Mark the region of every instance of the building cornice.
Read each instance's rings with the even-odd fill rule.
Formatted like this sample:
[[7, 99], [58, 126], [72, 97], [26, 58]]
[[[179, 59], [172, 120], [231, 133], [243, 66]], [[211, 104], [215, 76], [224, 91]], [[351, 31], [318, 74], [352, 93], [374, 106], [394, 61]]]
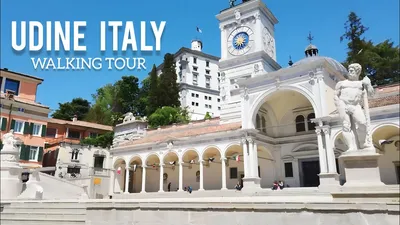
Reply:
[[198, 86], [194, 85], [192, 85], [185, 83], [180, 83], [180, 89], [181, 91], [187, 89], [197, 91], [204, 93], [215, 95], [219, 95], [220, 92], [216, 90], [211, 89]]
[[259, 52], [255, 52], [247, 54], [241, 57], [237, 57], [229, 59], [221, 60], [220, 59], [219, 65], [219, 69], [222, 70], [234, 69], [235, 68], [240, 67], [251, 64], [255, 62], [259, 62], [260, 60], [261, 59], [267, 62], [274, 70], [278, 70], [282, 67], [264, 51], [257, 51]]

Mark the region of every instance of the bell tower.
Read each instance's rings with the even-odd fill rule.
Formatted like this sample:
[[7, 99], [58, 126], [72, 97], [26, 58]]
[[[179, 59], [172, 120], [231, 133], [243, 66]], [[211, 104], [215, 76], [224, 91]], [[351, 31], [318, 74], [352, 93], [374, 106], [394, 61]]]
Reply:
[[240, 3], [234, 6], [234, 0], [230, 0], [230, 7], [222, 11], [216, 16], [219, 21], [221, 36], [221, 57], [219, 63], [219, 68], [221, 77], [220, 90], [220, 94], [222, 99], [221, 110], [221, 121], [225, 121], [226, 117], [231, 122], [237, 120], [240, 112], [232, 111], [236, 104], [240, 99], [237, 82], [240, 80], [267, 74], [267, 73], [281, 69], [280, 65], [276, 61], [276, 48], [274, 35], [275, 29], [275, 25], [278, 21], [272, 13], [261, 0], [244, 0]]

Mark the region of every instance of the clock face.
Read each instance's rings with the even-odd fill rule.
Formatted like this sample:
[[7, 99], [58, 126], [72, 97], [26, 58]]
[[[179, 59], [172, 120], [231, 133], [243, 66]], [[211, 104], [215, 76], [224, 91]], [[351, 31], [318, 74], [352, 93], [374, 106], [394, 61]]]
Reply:
[[248, 27], [244, 26], [245, 27], [240, 27], [234, 30], [229, 36], [227, 41], [229, 53], [233, 55], [242, 55], [246, 53], [250, 50], [254, 43], [254, 34], [252, 30]]
[[264, 26], [263, 32], [263, 36], [264, 50], [272, 57], [274, 56], [275, 46], [274, 39], [267, 28], [265, 27]]

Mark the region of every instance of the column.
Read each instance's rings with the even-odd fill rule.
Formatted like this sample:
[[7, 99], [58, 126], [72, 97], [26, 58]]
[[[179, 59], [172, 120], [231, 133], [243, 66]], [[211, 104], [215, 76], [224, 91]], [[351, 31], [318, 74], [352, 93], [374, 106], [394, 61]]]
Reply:
[[254, 159], [253, 157], [253, 162], [254, 176], [258, 178], [259, 178], [258, 167], [258, 150], [257, 146], [258, 147], [256, 142], [254, 142], [253, 145], [253, 153], [254, 153], [253, 155]]
[[115, 172], [112, 168], [110, 171], [109, 192], [109, 194], [110, 196], [114, 194], [115, 180]]
[[179, 190], [177, 191], [183, 191], [183, 162], [179, 162]]
[[160, 183], [160, 187], [159, 192], [164, 192], [163, 187], [163, 181], [164, 167], [163, 169], [164, 164], [160, 164], [160, 181], [159, 179]]
[[332, 147], [330, 136], [330, 128], [328, 127], [324, 127], [323, 130], [325, 136], [326, 150], [327, 156], [328, 172], [331, 173], [337, 173], [336, 168], [336, 163], [335, 158], [334, 151]]
[[221, 190], [227, 190], [226, 185], [226, 160], [225, 162], [226, 158], [221, 158], [222, 170], [222, 186]]
[[242, 138], [241, 142], [242, 144], [243, 153], [244, 169], [244, 177], [247, 178], [250, 176], [249, 161], [248, 150], [248, 146], [246, 138]]
[[254, 159], [254, 142], [252, 138], [247, 138], [248, 143], [249, 147], [249, 160], [248, 158], [249, 163], [250, 173], [250, 177], [256, 177], [256, 171], [253, 170], [255, 170], [254, 165], [255, 164]]
[[146, 193], [145, 189], [146, 183], [146, 167], [148, 166], [144, 165], [142, 167], [142, 188], [141, 193]]
[[128, 194], [129, 192], [129, 183], [130, 169], [129, 171], [130, 167], [128, 166], [126, 166], [125, 173], [126, 173], [125, 180], [125, 191], [124, 193]]
[[326, 158], [326, 153], [325, 149], [323, 145], [323, 141], [321, 133], [321, 128], [317, 126], [315, 131], [317, 134], [318, 145], [319, 159], [320, 169], [320, 173], [323, 174], [328, 172]]
[[204, 183], [203, 168], [203, 164], [204, 160], [200, 160], [199, 162], [200, 164], [199, 168], [200, 166], [200, 185], [199, 190], [202, 191], [204, 190], [204, 185], [203, 181]]

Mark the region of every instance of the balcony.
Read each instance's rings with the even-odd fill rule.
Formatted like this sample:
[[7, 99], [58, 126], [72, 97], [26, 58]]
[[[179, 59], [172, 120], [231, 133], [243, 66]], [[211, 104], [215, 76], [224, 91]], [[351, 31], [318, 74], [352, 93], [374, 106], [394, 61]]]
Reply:
[[101, 168], [91, 167], [89, 173], [90, 176], [110, 176], [111, 170], [109, 169]]

